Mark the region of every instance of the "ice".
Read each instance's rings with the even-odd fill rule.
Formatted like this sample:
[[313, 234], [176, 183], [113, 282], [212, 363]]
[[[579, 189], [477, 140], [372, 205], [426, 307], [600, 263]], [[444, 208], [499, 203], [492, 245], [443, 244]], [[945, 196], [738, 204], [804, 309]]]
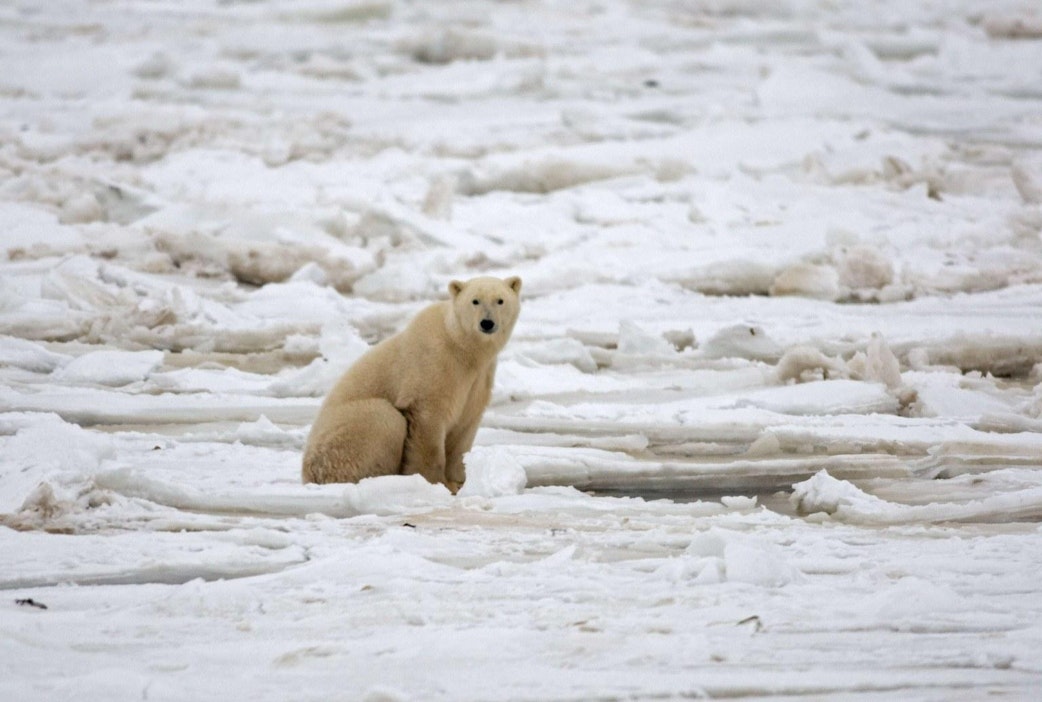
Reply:
[[847, 365], [842, 359], [829, 357], [816, 348], [801, 345], [789, 348], [779, 360], [775, 368], [775, 373], [778, 380], [783, 383], [789, 381], [804, 382], [817, 379], [836, 378], [844, 378], [849, 376], [849, 369]]
[[897, 401], [886, 392], [886, 387], [877, 383], [867, 383], [845, 380], [814, 382], [780, 388], [771, 388], [748, 393], [735, 403], [735, 407], [757, 407], [779, 413], [804, 416], [821, 414], [892, 413], [897, 410]]
[[321, 355], [302, 369], [288, 371], [270, 382], [267, 391], [278, 397], [311, 396], [315, 397], [324, 396], [335, 384], [344, 371], [356, 360], [368, 350], [369, 346], [359, 335], [357, 330], [344, 318], [334, 314], [322, 325], [317, 344], [317, 350]]
[[504, 447], [479, 447], [471, 450], [465, 458], [466, 482], [458, 494], [462, 497], [472, 496], [489, 497], [497, 497], [520, 494], [527, 485], [527, 474], [523, 465]]
[[[342, 485], [339, 490], [310, 491], [318, 494], [309, 494], [301, 489], [282, 486], [265, 486], [257, 490], [227, 489], [220, 491], [204, 491], [177, 483], [154, 478], [129, 468], [118, 468], [97, 474], [95, 481], [98, 488], [123, 496], [181, 510], [213, 513], [287, 515], [299, 517], [314, 514], [322, 514], [341, 517], [377, 510], [387, 513], [387, 509], [379, 501], [380, 492], [369, 489], [359, 493], [358, 486], [346, 486], [352, 489], [345, 493]], [[423, 492], [409, 505], [422, 504]]]
[[598, 366], [590, 349], [578, 339], [570, 338], [557, 338], [553, 339], [541, 340], [535, 344], [515, 344], [509, 353], [518, 355], [540, 364], [568, 364], [585, 373], [592, 373], [596, 371]]
[[289, 280], [305, 266], [314, 264], [337, 289], [349, 289], [352, 283], [375, 267], [371, 251], [338, 240], [326, 232], [321, 222], [277, 211], [264, 216], [247, 214], [202, 205], [187, 207], [166, 207], [138, 221], [137, 225], [154, 238], [158, 248], [168, 255], [174, 266], [195, 268], [203, 272], [226, 273], [237, 280], [258, 285]]
[[0, 207], [5, 223], [5, 228], [2, 247], [7, 257], [13, 259], [29, 257], [37, 258], [81, 251], [87, 246], [82, 234], [75, 229], [60, 224], [52, 214], [23, 204], [6, 202]]
[[802, 580], [802, 575], [798, 569], [787, 563], [783, 552], [773, 544], [738, 534], [730, 533], [720, 529], [713, 529], [694, 538], [684, 553], [701, 561], [697, 566], [696, 583], [716, 582], [724, 580], [768, 587], [777, 587]]
[[303, 448], [303, 438], [299, 433], [286, 430], [278, 426], [263, 414], [254, 422], [241, 423], [235, 433], [236, 440], [247, 444], [275, 446], [289, 446], [293, 448]]
[[[848, 3], [730, 0], [569, 3], [418, 3], [399, 0], [8, 3], [0, 16], [0, 574], [0, 699], [438, 700], [767, 698], [890, 699], [1033, 699], [1042, 685], [1042, 532], [1042, 104], [1038, 7], [1028, 0]], [[301, 484], [301, 452], [324, 394], [359, 355], [398, 330], [458, 278], [517, 275], [525, 280], [521, 318], [498, 363], [496, 382], [458, 496], [413, 474], [324, 486]]]
[[1011, 168], [1011, 175], [1018, 192], [1026, 203], [1037, 204], [1042, 203], [1042, 158], [1025, 158], [1021, 157], [1013, 161]]
[[73, 499], [105, 461], [115, 457], [115, 448], [108, 438], [45, 414], [41, 419], [19, 428], [13, 436], [2, 438], [4, 472], [0, 477], [0, 499], [0, 514], [37, 510], [55, 511], [58, 501]]
[[854, 291], [881, 289], [891, 284], [894, 278], [893, 266], [888, 257], [876, 248], [869, 246], [859, 245], [844, 250], [840, 253], [838, 264], [838, 272], [840, 284]]
[[988, 35], [995, 38], [1030, 39], [1036, 39], [1042, 37], [1042, 19], [1030, 12], [1017, 13], [1012, 11], [1008, 14], [1000, 12], [986, 14], [983, 23], [984, 28]]
[[361, 514], [410, 514], [428, 509], [448, 506], [451, 502], [451, 495], [443, 485], [431, 485], [421, 475], [387, 476], [366, 479], [355, 485], [347, 485], [344, 489], [344, 501], [349, 508]]
[[778, 359], [781, 354], [781, 349], [766, 333], [764, 329], [757, 325], [740, 324], [727, 327], [718, 331], [699, 348], [700, 353], [709, 358], [744, 358], [767, 361]]
[[794, 490], [791, 499], [794, 506], [798, 511], [809, 514], [819, 512], [835, 515], [851, 510], [863, 515], [880, 512], [886, 509], [885, 501], [865, 493], [849, 482], [835, 479], [825, 471], [821, 471], [808, 480], [793, 486]]
[[840, 296], [839, 275], [835, 268], [829, 265], [809, 263], [799, 263], [782, 270], [775, 278], [769, 290], [770, 294], [777, 296], [792, 295], [827, 300], [835, 300]]
[[950, 588], [936, 585], [916, 577], [907, 577], [900, 580], [869, 600], [867, 607], [882, 622], [893, 623], [900, 628], [913, 627], [917, 620], [928, 619], [945, 612], [958, 613], [966, 608], [967, 602]]
[[55, 374], [59, 382], [73, 384], [98, 384], [108, 386], [122, 386], [146, 380], [163, 362], [164, 354], [159, 351], [142, 351], [136, 352], [103, 350], [90, 352], [77, 357], [60, 368]]
[[66, 364], [71, 359], [67, 355], [53, 352], [36, 343], [14, 337], [2, 337], [0, 341], [0, 364], [9, 367], [18, 368], [39, 373], [46, 373]]
[[858, 351], [848, 363], [848, 367], [854, 376], [863, 380], [882, 383], [892, 390], [899, 389], [903, 385], [899, 361], [893, 353], [881, 335], [873, 335], [865, 351]]
[[867, 524], [892, 524], [969, 521], [1016, 521], [1022, 519], [1036, 519], [1042, 512], [1042, 489], [1036, 485], [1007, 491], [979, 499], [947, 503], [940, 501], [922, 505], [908, 505], [891, 503], [864, 492], [849, 482], [832, 478], [825, 470], [802, 483], [795, 484], [791, 500], [795, 508], [806, 514], [824, 513], [842, 521]]

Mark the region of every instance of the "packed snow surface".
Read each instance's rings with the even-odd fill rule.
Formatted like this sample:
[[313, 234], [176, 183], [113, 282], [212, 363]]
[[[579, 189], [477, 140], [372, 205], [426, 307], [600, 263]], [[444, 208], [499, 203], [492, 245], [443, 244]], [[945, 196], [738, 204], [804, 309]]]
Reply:
[[[1037, 699], [1042, 680], [1042, 15], [1035, 0], [927, 2], [782, 0], [423, 2], [400, 0], [10, 1], [0, 9], [0, 700], [629, 700], [715, 697], [914, 700]], [[300, 484], [300, 452], [324, 392], [352, 361], [460, 279], [485, 274], [522, 276], [524, 304], [458, 496], [412, 475], [321, 487]]]

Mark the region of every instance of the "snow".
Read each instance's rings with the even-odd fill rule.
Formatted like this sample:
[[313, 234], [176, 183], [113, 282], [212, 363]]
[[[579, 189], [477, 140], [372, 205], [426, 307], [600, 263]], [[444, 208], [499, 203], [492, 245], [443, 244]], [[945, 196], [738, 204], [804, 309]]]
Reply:
[[506, 449], [496, 446], [474, 448], [465, 456], [466, 482], [458, 494], [462, 497], [474, 496], [489, 497], [497, 497], [521, 494], [527, 483], [527, 474], [524, 466]]
[[[437, 3], [373, 0], [121, 2], [8, 3], [0, 32], [0, 591], [0, 699], [498, 700], [675, 699], [713, 697], [867, 699], [1034, 699], [1042, 678], [1042, 138], [1042, 16], [1029, 0], [941, 3], [784, 1]], [[525, 302], [457, 496], [414, 475], [321, 486], [300, 484], [300, 455], [322, 397], [351, 362], [459, 280], [481, 275], [521, 275]]]
[[87, 353], [72, 360], [55, 372], [56, 380], [62, 383], [74, 384], [81, 383], [95, 383], [108, 386], [123, 386], [138, 381], [143, 381], [162, 364], [164, 355], [161, 351], [129, 351], [101, 350]]

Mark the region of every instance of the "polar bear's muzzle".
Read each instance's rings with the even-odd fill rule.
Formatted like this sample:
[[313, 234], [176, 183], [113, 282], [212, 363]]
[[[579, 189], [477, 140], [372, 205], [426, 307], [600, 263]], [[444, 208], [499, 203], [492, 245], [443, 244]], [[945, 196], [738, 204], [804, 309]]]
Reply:
[[497, 326], [494, 320], [487, 318], [481, 320], [479, 326], [482, 332], [486, 334], [491, 334], [495, 332], [497, 328]]

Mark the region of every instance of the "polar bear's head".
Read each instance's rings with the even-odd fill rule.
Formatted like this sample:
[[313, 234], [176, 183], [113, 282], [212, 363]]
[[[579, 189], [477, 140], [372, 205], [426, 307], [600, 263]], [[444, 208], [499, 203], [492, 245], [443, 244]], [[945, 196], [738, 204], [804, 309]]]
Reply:
[[510, 335], [519, 314], [521, 279], [515, 276], [504, 279], [492, 277], [479, 277], [464, 282], [452, 281], [449, 286], [455, 318], [463, 332], [480, 343], [503, 347]]

